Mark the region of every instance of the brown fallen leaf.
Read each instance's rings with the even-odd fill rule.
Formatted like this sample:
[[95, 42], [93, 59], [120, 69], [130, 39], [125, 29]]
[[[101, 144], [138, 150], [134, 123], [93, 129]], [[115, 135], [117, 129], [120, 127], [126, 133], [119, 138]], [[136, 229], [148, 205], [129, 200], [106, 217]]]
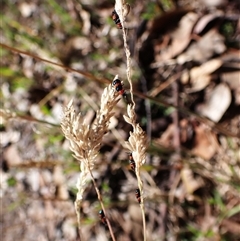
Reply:
[[191, 34], [193, 27], [198, 19], [198, 15], [196, 13], [190, 12], [189, 12], [182, 18], [177, 29], [171, 34], [171, 38], [172, 40], [170, 46], [168, 46], [166, 50], [162, 50], [160, 56], [159, 54], [156, 58], [157, 61], [165, 61], [173, 58], [177, 55], [184, 51], [184, 50], [188, 45], [191, 40]]
[[218, 10], [219, 11], [216, 11], [212, 13], [207, 14], [202, 16], [199, 20], [194, 27], [193, 32], [193, 33], [198, 34], [200, 34], [206, 27], [209, 23], [217, 18], [222, 17], [224, 13], [222, 11]]
[[237, 222], [232, 221], [227, 219], [224, 219], [221, 223], [222, 227], [223, 226], [229, 231], [236, 234], [239, 234], [240, 226], [240, 224]]
[[[185, 145], [184, 146], [188, 143], [192, 141], [194, 133], [194, 126], [192, 122], [187, 119], [182, 119], [179, 124], [179, 129], [180, 139], [181, 145]], [[176, 127], [174, 124], [170, 124], [168, 127], [158, 140], [158, 143], [166, 147], [172, 147], [173, 144], [174, 134], [176, 131]]]
[[211, 74], [221, 67], [222, 63], [223, 62], [219, 59], [214, 59], [210, 60], [198, 67], [195, 67], [191, 69], [189, 74], [190, 76], [190, 82], [192, 86], [191, 87], [187, 92], [190, 93], [202, 90], [203, 89], [209, 84], [212, 79], [212, 78]]
[[22, 163], [22, 159], [16, 145], [13, 144], [6, 148], [4, 152], [3, 153], [3, 157], [6, 161], [9, 166], [12, 166], [17, 165]]
[[222, 117], [228, 108], [230, 104], [232, 99], [231, 94], [231, 92], [229, 88], [226, 84], [220, 83], [222, 84], [217, 85], [212, 92], [210, 98], [203, 104], [197, 106], [197, 112], [202, 115], [207, 117], [213, 121], [218, 122]]
[[212, 132], [206, 125], [201, 123], [201, 124], [195, 127], [195, 131], [194, 146], [192, 150], [192, 153], [205, 159], [206, 160], [208, 160], [213, 157], [214, 154], [218, 151], [219, 147], [218, 141], [215, 133]]
[[224, 41], [224, 37], [218, 33], [219, 32], [215, 29], [211, 29], [213, 30], [208, 31], [203, 37], [199, 39], [199, 41], [193, 43], [187, 50], [187, 51], [177, 57], [177, 62], [182, 64], [185, 62], [183, 61], [188, 61], [192, 60], [198, 62], [203, 63], [208, 60], [213, 56], [217, 54], [219, 55], [223, 53], [226, 49], [226, 47]]
[[227, 83], [232, 90], [233, 90], [240, 87], [240, 71], [233, 71], [231, 72], [223, 73], [221, 76], [221, 80], [222, 78], [223, 82]]
[[234, 93], [235, 101], [236, 105], [240, 105], [240, 71], [233, 71], [231, 72], [223, 73], [221, 76], [222, 81], [228, 84], [231, 89]]

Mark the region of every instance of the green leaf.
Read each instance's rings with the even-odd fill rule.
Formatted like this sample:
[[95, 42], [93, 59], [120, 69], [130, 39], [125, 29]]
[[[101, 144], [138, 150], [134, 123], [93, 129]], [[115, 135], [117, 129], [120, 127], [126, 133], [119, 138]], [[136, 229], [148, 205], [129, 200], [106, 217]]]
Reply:
[[14, 177], [11, 177], [7, 179], [8, 186], [10, 187], [14, 187], [16, 185], [17, 181]]

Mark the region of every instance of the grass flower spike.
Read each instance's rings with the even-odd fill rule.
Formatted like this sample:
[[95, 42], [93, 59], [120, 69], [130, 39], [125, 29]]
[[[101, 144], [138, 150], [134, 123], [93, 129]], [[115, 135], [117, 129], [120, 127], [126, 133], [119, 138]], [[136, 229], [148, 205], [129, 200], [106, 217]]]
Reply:
[[127, 108], [127, 110], [128, 116], [125, 115], [123, 116], [126, 122], [133, 126], [133, 132], [130, 132], [130, 136], [128, 140], [125, 144], [128, 149], [132, 152], [133, 158], [135, 161], [138, 168], [144, 164], [145, 162], [146, 156], [146, 152], [147, 140], [144, 132], [138, 123], [136, 123], [136, 115], [132, 105], [130, 103]]
[[125, 142], [125, 147], [130, 150], [134, 161], [135, 161], [136, 168], [135, 166], [135, 172], [137, 179], [139, 191], [138, 196], [139, 194], [138, 201], [139, 201], [142, 213], [143, 225], [143, 229], [144, 241], [146, 240], [146, 228], [145, 213], [143, 195], [143, 183], [140, 177], [140, 167], [144, 164], [146, 160], [146, 156], [147, 140], [145, 133], [142, 129], [138, 123], [136, 123], [136, 114], [134, 109], [134, 105], [130, 104], [128, 104], [127, 109], [128, 116], [123, 116], [126, 122], [133, 126], [133, 130], [130, 134], [128, 141]]
[[[80, 114], [76, 114], [73, 105], [73, 101], [70, 101], [68, 105], [64, 108], [64, 116], [61, 123], [62, 130], [65, 136], [70, 142], [70, 148], [75, 158], [80, 161], [80, 170], [81, 170], [76, 186], [78, 190], [76, 199], [75, 204], [75, 208], [78, 218], [78, 223], [80, 227], [80, 208], [83, 197], [84, 190], [86, 189], [87, 182], [92, 179], [101, 204], [105, 214], [105, 210], [102, 202], [101, 201], [101, 196], [98, 189], [93, 177], [92, 172], [94, 168], [94, 164], [100, 148], [103, 136], [108, 132], [108, 127], [110, 123], [110, 118], [114, 115], [113, 108], [117, 103], [119, 99], [119, 95], [114, 91], [111, 84], [105, 88], [101, 98], [101, 105], [99, 110], [97, 113], [95, 121], [92, 125], [86, 124], [84, 119]], [[111, 227], [109, 227], [110, 233], [111, 231]], [[116, 75], [115, 79], [119, 77]]]

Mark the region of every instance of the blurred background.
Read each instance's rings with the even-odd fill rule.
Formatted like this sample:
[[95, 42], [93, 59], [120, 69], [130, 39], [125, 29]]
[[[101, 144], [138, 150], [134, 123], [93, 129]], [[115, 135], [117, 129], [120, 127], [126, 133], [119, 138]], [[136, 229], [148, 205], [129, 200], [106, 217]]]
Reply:
[[[235, 241], [240, 240], [240, 52], [240, 3], [236, 0], [191, 1], [185, 0], [158, 0], [140, 1], [128, 0], [131, 10], [124, 23], [132, 59], [132, 76], [138, 121], [145, 131], [149, 141], [146, 164], [141, 168], [141, 175], [144, 185], [144, 194], [148, 241]], [[74, 206], [76, 183], [79, 173], [79, 163], [72, 157], [68, 141], [64, 138], [60, 128], [63, 107], [73, 98], [76, 111], [81, 112], [89, 124], [93, 123], [103, 90], [118, 73], [128, 95], [129, 85], [126, 78], [126, 59], [123, 45], [122, 30], [118, 29], [111, 17], [115, 2], [102, 0], [28, 1], [2, 0], [1, 5], [1, 90], [0, 94], [1, 112], [0, 134], [1, 158], [1, 240], [68, 241], [80, 240], [77, 230], [77, 222]], [[131, 128], [121, 116], [126, 113], [126, 101], [121, 99], [115, 109], [109, 132], [105, 135], [93, 174], [101, 192], [117, 241], [143, 241], [141, 213], [135, 194], [137, 183], [135, 175], [129, 164], [129, 153], [121, 145], [128, 137]], [[89, 182], [82, 205], [82, 215], [81, 240], [94, 241], [111, 240], [108, 229], [100, 222], [98, 214], [100, 207], [93, 185]]]

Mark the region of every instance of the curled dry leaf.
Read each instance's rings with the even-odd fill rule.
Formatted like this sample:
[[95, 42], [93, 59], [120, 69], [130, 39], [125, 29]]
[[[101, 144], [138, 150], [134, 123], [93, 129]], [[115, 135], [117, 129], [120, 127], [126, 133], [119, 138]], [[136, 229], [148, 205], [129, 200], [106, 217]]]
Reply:
[[201, 17], [195, 26], [193, 30], [193, 33], [200, 34], [206, 27], [209, 23], [219, 17], [223, 16], [223, 12], [221, 11], [216, 11], [213, 13], [207, 14]]
[[226, 84], [219, 84], [212, 92], [211, 97], [204, 103], [205, 104], [199, 105], [197, 109], [200, 114], [207, 117], [213, 121], [218, 122], [222, 117], [228, 108], [231, 102], [232, 97], [231, 96], [231, 92], [229, 88]]
[[212, 78], [211, 74], [221, 67], [222, 63], [222, 60], [218, 59], [214, 59], [205, 63], [198, 67], [195, 67], [191, 69], [189, 74], [190, 80], [190, 82], [192, 86], [190, 90], [188, 90], [189, 93], [199, 91], [205, 88], [210, 82]]
[[212, 73], [218, 69], [222, 64], [222, 61], [219, 59], [213, 59], [203, 64], [199, 67], [194, 68], [190, 71], [190, 75], [192, 78], [196, 78], [202, 75], [207, 75]]
[[186, 61], [190, 61], [191, 60], [196, 61], [202, 63], [206, 61], [216, 54], [222, 54], [226, 49], [226, 47], [224, 41], [224, 37], [217, 32], [217, 30], [213, 29], [212, 29], [201, 38], [200, 38], [198, 42], [194, 43], [188, 48], [186, 52], [177, 57], [177, 61], [182, 64]]
[[172, 37], [171, 45], [168, 47], [166, 51], [162, 52], [161, 53], [157, 58], [158, 61], [168, 60], [174, 57], [182, 52], [188, 45], [191, 40], [191, 35], [192, 29], [198, 18], [198, 14], [191, 12], [185, 15], [181, 20], [179, 24], [179, 27], [173, 32]]

